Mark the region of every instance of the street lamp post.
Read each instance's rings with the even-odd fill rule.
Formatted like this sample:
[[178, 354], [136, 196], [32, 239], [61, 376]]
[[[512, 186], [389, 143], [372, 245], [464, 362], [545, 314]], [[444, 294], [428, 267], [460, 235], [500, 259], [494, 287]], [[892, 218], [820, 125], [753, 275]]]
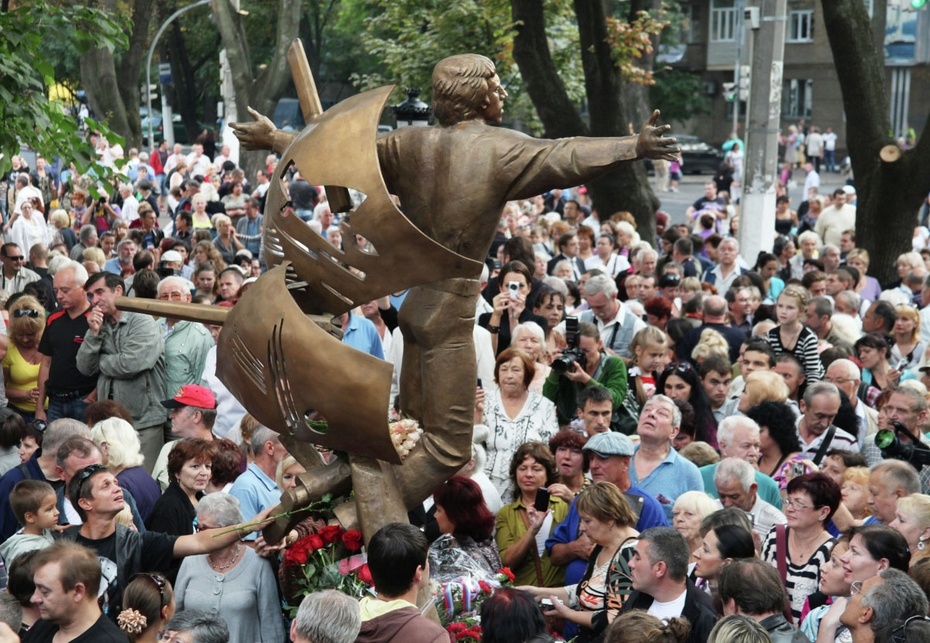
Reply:
[[418, 98], [421, 90], [414, 88], [404, 89], [408, 96], [403, 102], [393, 107], [396, 119], [397, 128], [409, 126], [428, 126], [432, 111], [429, 106]]
[[[158, 41], [163, 33], [172, 22], [181, 15], [195, 8], [208, 4], [210, 4], [211, 0], [198, 0], [192, 4], [179, 9], [169, 16], [163, 23], [155, 35], [149, 48], [147, 56], [146, 69], [146, 89], [148, 116], [148, 145], [153, 150], [155, 149], [153, 137], [152, 112], [151, 81], [151, 67], [154, 50]], [[165, 123], [163, 120], [163, 128], [172, 127], [172, 123]]]

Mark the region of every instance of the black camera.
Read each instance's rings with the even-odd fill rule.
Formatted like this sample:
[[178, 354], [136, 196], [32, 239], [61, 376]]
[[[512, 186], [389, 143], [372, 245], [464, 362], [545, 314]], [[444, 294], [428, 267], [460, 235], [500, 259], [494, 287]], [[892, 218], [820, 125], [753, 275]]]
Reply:
[[565, 318], [566, 329], [565, 340], [566, 338], [567, 347], [551, 364], [552, 369], [558, 373], [563, 374], [573, 369], [573, 364], [578, 363], [583, 369], [586, 365], [586, 358], [585, 354], [579, 347], [578, 317], [569, 317]]
[[[894, 430], [882, 429], [875, 435], [875, 443], [879, 448], [883, 458], [893, 458], [907, 462], [914, 466], [918, 471], [925, 466], [930, 464], [930, 449], [907, 429], [904, 425], [894, 420], [891, 424]], [[903, 433], [911, 439], [911, 443], [905, 443], [898, 439], [898, 433]]]

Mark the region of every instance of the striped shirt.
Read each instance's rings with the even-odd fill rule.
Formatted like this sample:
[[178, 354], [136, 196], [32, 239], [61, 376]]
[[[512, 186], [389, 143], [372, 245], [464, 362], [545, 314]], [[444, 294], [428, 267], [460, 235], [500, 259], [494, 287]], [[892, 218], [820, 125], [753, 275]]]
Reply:
[[[787, 572], [786, 587], [793, 617], [795, 622], [800, 622], [801, 612], [806, 598], [819, 590], [819, 573], [820, 565], [830, 558], [830, 554], [833, 544], [832, 539], [819, 546], [804, 564], [796, 565], [791, 560], [790, 551], [783, 552], [787, 562]], [[774, 527], [765, 538], [762, 548], [762, 556], [763, 560], [778, 569], [776, 550], [776, 531]], [[791, 529], [786, 527], [786, 543], [790, 542], [788, 535]]]
[[791, 354], [797, 358], [804, 368], [807, 383], [823, 380], [824, 375], [824, 369], [817, 350], [818, 344], [818, 337], [809, 327], [803, 326], [794, 348], [790, 350], [783, 346], [780, 336], [780, 325], [767, 332], [766, 339], [776, 354], [776, 358], [786, 353]]

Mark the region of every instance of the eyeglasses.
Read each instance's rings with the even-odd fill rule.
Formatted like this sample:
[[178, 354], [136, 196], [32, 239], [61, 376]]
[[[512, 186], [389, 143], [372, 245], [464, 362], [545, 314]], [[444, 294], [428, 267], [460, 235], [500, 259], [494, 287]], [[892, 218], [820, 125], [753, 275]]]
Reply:
[[38, 310], [24, 308], [22, 309], [18, 309], [13, 312], [13, 317], [18, 319], [23, 317], [38, 318], [40, 314]]
[[795, 499], [788, 497], [784, 501], [784, 505], [792, 508], [796, 510], [801, 510], [812, 509], [816, 507], [813, 505], [806, 505], [801, 503]]
[[853, 581], [850, 586], [850, 595], [853, 596], [860, 594], [862, 590], [863, 581]]
[[200, 522], [194, 523], [194, 529], [197, 533], [208, 530], [217, 529], [220, 527], [206, 525]]
[[185, 295], [180, 292], [172, 292], [170, 293], [164, 293], [159, 295], [157, 299], [162, 300], [181, 301]]
[[161, 575], [154, 573], [137, 573], [130, 580], [130, 582], [140, 577], [147, 578], [154, 582], [159, 592], [160, 596], [161, 607], [165, 607], [167, 603], [165, 591], [167, 583], [166, 579]]
[[826, 382], [836, 385], [842, 384], [848, 382], [855, 381], [856, 378], [850, 378], [848, 377], [844, 378], [825, 378]]
[[22, 261], [26, 258], [25, 257], [20, 255], [21, 256], [6, 256], [4, 257], [8, 259], [15, 262], [16, 261]]
[[907, 643], [908, 639], [907, 632], [908, 627], [912, 621], [919, 621], [930, 622], [930, 617], [923, 615], [915, 615], [910, 617], [902, 624], [893, 629], [891, 633], [892, 641], [894, 643]]
[[105, 471], [108, 469], [104, 465], [98, 464], [93, 464], [86, 467], [78, 474], [77, 479], [76, 495], [80, 496], [84, 484], [91, 476], [101, 471]]

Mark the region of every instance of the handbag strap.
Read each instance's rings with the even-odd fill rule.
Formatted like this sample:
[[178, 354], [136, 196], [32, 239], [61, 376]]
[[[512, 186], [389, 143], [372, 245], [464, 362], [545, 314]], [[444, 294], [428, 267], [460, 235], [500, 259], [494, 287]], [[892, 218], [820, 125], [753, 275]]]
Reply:
[[[536, 544], [535, 538], [534, 538], [531, 546], [535, 567], [537, 583], [538, 588], [543, 586], [543, 576], [541, 562]], [[527, 513], [523, 507], [517, 510], [523, 521], [525, 527], [529, 532], [530, 528], [530, 525]]]
[[778, 571], [784, 585], [787, 580], [787, 530], [786, 525], [780, 524], [775, 526], [776, 534], [776, 559]]

